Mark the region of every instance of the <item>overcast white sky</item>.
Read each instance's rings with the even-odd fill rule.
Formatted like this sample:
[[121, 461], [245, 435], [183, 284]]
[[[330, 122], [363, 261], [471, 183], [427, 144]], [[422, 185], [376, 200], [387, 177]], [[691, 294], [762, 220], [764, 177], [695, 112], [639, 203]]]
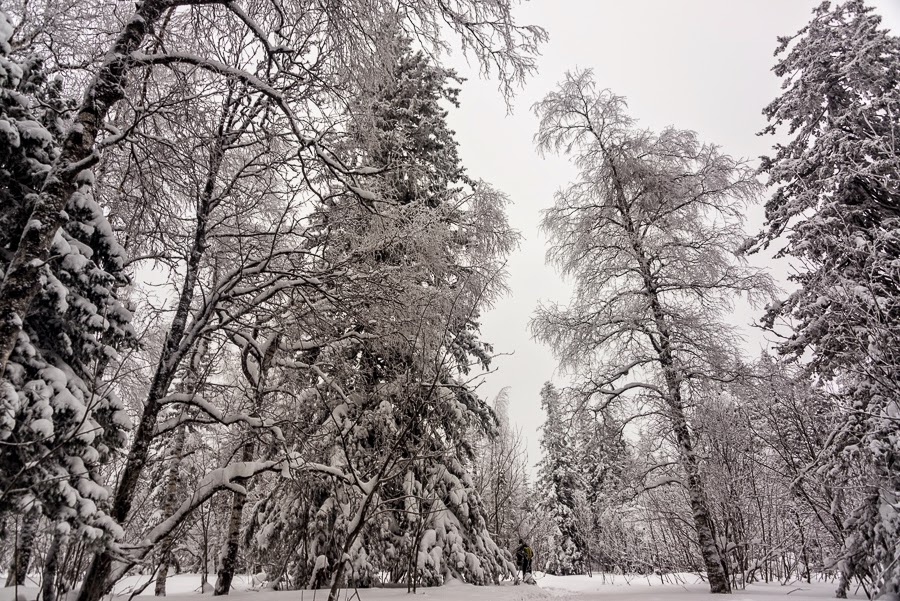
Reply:
[[[510, 386], [512, 420], [523, 429], [531, 464], [539, 460], [538, 429], [543, 420], [538, 393], [545, 380], [562, 381], [550, 350], [531, 339], [527, 323], [540, 300], [567, 301], [566, 284], [543, 262], [547, 242], [538, 229], [541, 210], [551, 206], [554, 192], [574, 176], [574, 171], [563, 158], [540, 159], [533, 150], [532, 139], [537, 123], [529, 108], [557, 83], [567, 69], [592, 68], [598, 85], [628, 98], [630, 114], [644, 126], [658, 130], [668, 125], [699, 131], [703, 140], [719, 144], [732, 155], [754, 159], [770, 151], [772, 139], [754, 135], [766, 125], [761, 110], [778, 94], [779, 82], [771, 71], [777, 36], [791, 34], [807, 23], [818, 0], [533, 0], [518, 7], [517, 21], [543, 25], [551, 35], [539, 61], [539, 73], [530, 79], [515, 100], [514, 113], [509, 115], [493, 81], [484, 81], [463, 63], [457, 69], [469, 79], [462, 87], [461, 108], [452, 112], [450, 120], [460, 142], [462, 159], [471, 175], [487, 180], [508, 194], [514, 204], [509, 209], [510, 223], [524, 235], [521, 247], [508, 263], [510, 294], [483, 317], [483, 336], [500, 353], [514, 353], [495, 359], [495, 371], [487, 376], [479, 392], [490, 399], [504, 386]], [[891, 30], [900, 32], [900, 0], [869, 0]], [[761, 223], [761, 209], [748, 217], [748, 230], [755, 230]], [[735, 319], [748, 324], [759, 316], [749, 312]]]

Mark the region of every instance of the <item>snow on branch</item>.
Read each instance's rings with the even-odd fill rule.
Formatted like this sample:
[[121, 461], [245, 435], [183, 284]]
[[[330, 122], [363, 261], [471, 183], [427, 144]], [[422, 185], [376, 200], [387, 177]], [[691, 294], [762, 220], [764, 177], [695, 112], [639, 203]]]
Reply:
[[183, 520], [220, 490], [228, 489], [246, 495], [246, 489], [236, 481], [244, 480], [265, 472], [278, 470], [284, 459], [254, 462], [238, 462], [211, 471], [202, 479], [189, 498], [184, 501], [171, 516], [156, 526], [138, 543], [132, 547], [122, 547], [123, 550], [132, 549], [133, 553], [127, 560], [118, 564], [109, 577], [112, 582], [118, 581], [134, 564], [139, 562], [153, 549], [155, 545], [168, 536], [180, 525]]
[[671, 485], [677, 485], [684, 486], [684, 483], [682, 479], [675, 477], [663, 477], [644, 485], [640, 490], [641, 493], [645, 493], [664, 486]]
[[222, 5], [228, 10], [237, 16], [253, 33], [260, 42], [265, 48], [266, 52], [270, 55], [278, 53], [285, 53], [289, 51], [288, 47], [282, 46], [273, 47], [270, 42], [268, 34], [262, 29], [258, 23], [254, 20], [237, 4], [233, 1], [227, 1]]
[[[278, 441], [285, 441], [281, 429], [267, 420], [240, 413], [225, 413], [204, 399], [200, 395], [185, 393], [174, 393], [164, 397], [158, 401], [159, 406], [176, 403], [180, 403], [198, 408], [211, 418], [217, 423], [228, 426], [237, 423], [244, 423], [253, 428], [266, 429], [270, 430]], [[194, 421], [190, 417], [183, 415], [177, 418], [166, 420], [158, 424], [154, 434], [160, 434], [170, 430], [185, 422]]]
[[373, 172], [371, 168], [360, 170], [348, 167], [312, 137], [303, 133], [298, 125], [299, 121], [294, 114], [283, 94], [280, 90], [270, 85], [258, 77], [238, 68], [227, 65], [223, 62], [189, 53], [177, 52], [169, 52], [165, 54], [147, 54], [137, 51], [130, 54], [131, 61], [139, 65], [158, 65], [187, 64], [242, 82], [273, 100], [280, 110], [288, 119], [292, 132], [299, 142], [302, 149], [308, 149], [327, 166], [334, 176], [349, 190], [368, 203], [378, 199], [374, 194], [346, 180], [344, 176], [352, 178], [359, 175], [367, 175]]
[[291, 466], [291, 470], [303, 473], [316, 473], [334, 477], [344, 483], [353, 486], [358, 486], [358, 479], [337, 467], [319, 463], [307, 461], [302, 461], [301, 463]]
[[619, 396], [633, 389], [644, 389], [654, 392], [662, 397], [666, 396], [662, 389], [652, 384], [644, 382], [632, 382], [617, 388], [611, 388], [600, 386], [593, 392], [609, 396], [610, 400]]

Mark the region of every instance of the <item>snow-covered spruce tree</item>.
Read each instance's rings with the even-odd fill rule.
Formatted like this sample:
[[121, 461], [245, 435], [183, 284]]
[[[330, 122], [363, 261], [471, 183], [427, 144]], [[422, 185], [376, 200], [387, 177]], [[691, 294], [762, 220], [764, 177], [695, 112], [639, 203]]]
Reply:
[[759, 187], [751, 170], [713, 146], [700, 143], [693, 132], [669, 128], [657, 133], [639, 129], [626, 114], [624, 100], [608, 91], [597, 91], [589, 72], [569, 73], [559, 87], [534, 107], [541, 121], [535, 140], [540, 151], [570, 154], [580, 173], [576, 181], [557, 192], [555, 206], [546, 212], [543, 224], [550, 236], [549, 259], [575, 282], [570, 306], [541, 307], [532, 325], [536, 336], [551, 345], [565, 368], [573, 372], [575, 403], [600, 411], [616, 406], [622, 417], [662, 419], [663, 432], [680, 463], [698, 545], [713, 593], [727, 593], [730, 589], [701, 475], [702, 459], [695, 451], [690, 419], [702, 387], [731, 375], [739, 361], [735, 331], [726, 318], [734, 297], [744, 292], [755, 299], [773, 288], [768, 277], [732, 259], [744, 236], [740, 226], [742, 203], [756, 197]]
[[576, 451], [575, 442], [560, 392], [548, 381], [541, 390], [541, 404], [546, 416], [541, 432], [542, 459], [539, 464], [537, 487], [540, 493], [540, 511], [550, 517], [554, 527], [548, 540], [547, 557], [543, 560], [547, 572], [558, 575], [584, 574], [587, 566], [586, 535], [584, 531], [584, 515], [588, 510], [587, 497]]
[[[366, 307], [360, 307], [359, 323], [367, 324], [367, 345], [355, 343], [304, 355], [303, 363], [313, 362], [327, 384], [314, 393], [320, 409], [307, 419], [306, 431], [298, 439], [303, 457], [293, 480], [275, 484], [252, 511], [249, 549], [252, 561], [261, 564], [271, 580], [286, 588], [346, 585], [369, 586], [381, 571], [400, 581], [408, 574], [410, 552], [414, 575], [420, 559], [424, 565], [420, 581], [437, 584], [450, 575], [479, 583], [496, 579], [507, 565], [488, 535], [482, 507], [470, 479], [464, 451], [473, 418], [482, 402], [462, 388], [435, 383], [446, 368], [430, 372], [428, 362], [421, 369], [401, 368], [388, 360], [395, 355], [414, 357], [406, 329], [399, 335], [390, 331], [402, 324], [397, 306], [375, 296], [381, 284], [367, 286]], [[369, 370], [361, 370], [360, 358], [379, 358], [367, 367], [377, 369], [377, 384], [370, 386]], [[439, 299], [415, 298], [406, 289], [403, 299], [419, 309]], [[418, 330], [425, 330], [440, 315], [428, 313]], [[315, 463], [323, 466], [304, 474], [303, 470]], [[387, 306], [371, 305], [373, 299], [381, 300]], [[392, 315], [398, 319], [393, 322], [383, 318]], [[478, 420], [489, 419], [489, 415], [477, 415]], [[390, 326], [383, 332], [378, 323]], [[391, 285], [401, 287], [402, 278]]]
[[[360, 92], [344, 153], [362, 164], [383, 165], [383, 172], [368, 182], [379, 201], [368, 204], [351, 195], [333, 196], [319, 216], [317, 238], [324, 261], [348, 266], [352, 277], [339, 294], [348, 301], [320, 315], [357, 336], [342, 348], [304, 354], [303, 363], [321, 365], [322, 375], [310, 371], [309, 387], [325, 376], [331, 387], [316, 394], [327, 410], [322, 429], [303, 450], [308, 460], [327, 464], [335, 473], [317, 483], [305, 481], [275, 492], [267, 504], [253, 554], [268, 563], [268, 549], [282, 548], [290, 538], [304, 542], [280, 570], [288, 586], [314, 586], [331, 582], [333, 592], [344, 582], [367, 586], [379, 571], [408, 580], [436, 584], [451, 576], [478, 583], [494, 582], [511, 567], [488, 533], [485, 514], [470, 477], [474, 436], [496, 425], [489, 407], [469, 390], [464, 378], [472, 362], [487, 362], [489, 348], [477, 339], [477, 314], [499, 289], [500, 262], [513, 240], [503, 217], [503, 196], [465, 178], [441, 101], [456, 98], [448, 84], [451, 74], [401, 44], [373, 88]], [[312, 519], [275, 534], [270, 524], [283, 523], [284, 507], [294, 507]], [[367, 484], [363, 488], [336, 474], [353, 474]]]
[[477, 488], [487, 511], [487, 519], [492, 537], [501, 548], [514, 549], [519, 538], [528, 534], [523, 528], [528, 509], [525, 505], [528, 500], [528, 479], [526, 457], [521, 431], [514, 428], [509, 419], [510, 396], [508, 387], [502, 389], [493, 400], [492, 408], [498, 420], [496, 436], [486, 436], [477, 445], [477, 454], [473, 476]]
[[769, 309], [764, 322], [771, 325], [780, 317], [790, 318], [795, 333], [779, 347], [782, 353], [799, 357], [810, 352], [809, 370], [836, 388], [843, 400], [834, 408], [845, 417], [828, 442], [830, 454], [818, 467], [847, 486], [866, 488], [866, 498], [844, 521], [848, 536], [840, 564], [845, 579], [838, 592], [845, 596], [849, 577], [875, 581], [878, 596], [900, 599], [900, 423], [897, 418], [900, 393], [900, 174], [900, 157], [895, 146], [900, 130], [900, 38], [880, 27], [880, 18], [860, 0], [837, 3], [824, 2], [814, 12], [813, 20], [795, 35], [781, 39], [775, 73], [784, 78], [783, 91], [764, 111], [771, 124], [764, 132], [773, 133], [782, 125], [788, 126], [789, 142], [776, 145], [774, 155], [763, 160], [762, 170], [774, 192], [766, 207], [767, 228], [757, 244], [784, 241], [778, 255], [795, 258], [802, 270], [792, 278], [800, 289]]
[[390, 355], [374, 356], [379, 371], [420, 381], [422, 401], [399, 405], [399, 424], [415, 424], [399, 453], [405, 465], [402, 475], [385, 485], [406, 499], [394, 507], [394, 520], [418, 534], [400, 543], [401, 554], [411, 560], [405, 579], [434, 585], [452, 575], [477, 584], [495, 581], [509, 569], [487, 529], [486, 514], [470, 476], [474, 458], [474, 438], [486, 432], [495, 433], [496, 422], [488, 406], [466, 387], [463, 379], [472, 363], [487, 365], [491, 348], [479, 339], [477, 319], [481, 310], [502, 288], [501, 262], [514, 241], [503, 214], [505, 199], [482, 182], [474, 182], [465, 173], [441, 101], [456, 104], [457, 90], [451, 85], [455, 74], [432, 64], [424, 54], [412, 51], [400, 40], [396, 60], [386, 69], [388, 75], [375, 91], [373, 102], [364, 93], [357, 120], [360, 143], [367, 163], [389, 167], [377, 185], [388, 206], [366, 219], [368, 228], [380, 230], [378, 223], [392, 218], [401, 221], [413, 236], [393, 241], [374, 257], [378, 269], [403, 267], [414, 284], [429, 291], [419, 302], [417, 321], [426, 317], [432, 304], [443, 318], [418, 334], [418, 343], [405, 350], [402, 345]]
[[[39, 261], [30, 310], [19, 322], [0, 385], [0, 519], [12, 512], [42, 515], [64, 529], [74, 528], [74, 537], [105, 542], [121, 531], [102, 510], [109, 492], [100, 484], [98, 469], [111, 450], [123, 445], [128, 419], [119, 402], [104, 383], [104, 371], [120, 346], [131, 342], [130, 315], [117, 296], [117, 289], [125, 284], [122, 251], [92, 193], [93, 176], [90, 170], [78, 171], [75, 191], [65, 204], [65, 224], [54, 237], [45, 261]], [[60, 81], [47, 82], [39, 59], [11, 57], [10, 37], [13, 29], [5, 12], [0, 13], [0, 264], [0, 274], [6, 274], [28, 223], [29, 215], [54, 160], [59, 156], [62, 127], [71, 116], [72, 103], [62, 98]]]
[[576, 451], [577, 469], [584, 484], [586, 510], [578, 513], [579, 529], [584, 534], [586, 567], [591, 571], [596, 566], [603, 571], [612, 571], [614, 554], [628, 549], [616, 549], [605, 536], [610, 522], [621, 519], [621, 513], [617, 511], [627, 502], [625, 472], [629, 457], [622, 431], [624, 426], [607, 412], [595, 412], [582, 409], [571, 416], [572, 436]]

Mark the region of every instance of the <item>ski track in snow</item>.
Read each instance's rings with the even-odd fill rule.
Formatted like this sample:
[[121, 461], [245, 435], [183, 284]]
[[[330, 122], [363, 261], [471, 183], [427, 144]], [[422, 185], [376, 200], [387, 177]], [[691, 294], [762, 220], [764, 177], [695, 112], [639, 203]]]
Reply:
[[[405, 588], [378, 588], [341, 591], [340, 601], [400, 601], [418, 599], [425, 601], [535, 601], [542, 600], [567, 601], [688, 601], [721, 599], [725, 601], [765, 601], [779, 599], [786, 601], [821, 601], [834, 598], [835, 582], [792, 583], [784, 586], [777, 584], [754, 584], [729, 596], [722, 597], [709, 594], [706, 585], [693, 575], [681, 575], [681, 584], [660, 584], [658, 576], [647, 577], [596, 575], [592, 578], [585, 576], [559, 577], [547, 575], [538, 577], [538, 586], [524, 585], [513, 586], [511, 582], [496, 586], [475, 586], [452, 581], [442, 587], [420, 588], [415, 595], [408, 595]], [[236, 576], [232, 593], [226, 598], [238, 601], [327, 601], [328, 590], [276, 591], [251, 588], [249, 576]], [[169, 601], [199, 601], [199, 574], [181, 574], [169, 578], [167, 588]], [[123, 580], [116, 588], [112, 601], [127, 601], [133, 586], [145, 583], [148, 577], [131, 576]], [[28, 586], [18, 588], [20, 597], [32, 601], [36, 598], [38, 589], [32, 581]], [[15, 601], [13, 587], [0, 589], [0, 601]], [[139, 597], [146, 598], [154, 596], [152, 582]], [[849, 595], [850, 599], [865, 599], [860, 590], [856, 595]]]

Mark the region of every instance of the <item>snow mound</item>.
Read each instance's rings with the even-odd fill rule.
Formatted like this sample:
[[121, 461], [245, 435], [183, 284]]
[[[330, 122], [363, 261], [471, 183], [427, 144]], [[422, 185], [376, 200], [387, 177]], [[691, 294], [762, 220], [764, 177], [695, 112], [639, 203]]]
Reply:
[[[6, 587], [0, 588], [0, 601], [33, 601], [37, 598], [40, 588], [35, 586], [19, 586], [17, 591], [16, 587]], [[18, 591], [18, 596], [15, 595]]]

